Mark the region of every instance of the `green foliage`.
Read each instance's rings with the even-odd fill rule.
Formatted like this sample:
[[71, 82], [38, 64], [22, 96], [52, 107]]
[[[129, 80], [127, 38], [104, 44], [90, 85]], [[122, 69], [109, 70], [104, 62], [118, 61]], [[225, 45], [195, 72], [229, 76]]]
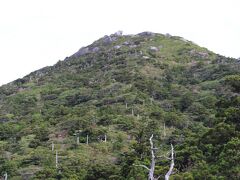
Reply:
[[225, 78], [225, 82], [226, 84], [231, 86], [232, 87], [234, 91], [239, 92], [240, 92], [240, 75], [230, 75], [226, 77]]
[[0, 174], [2, 175], [7, 172], [9, 174], [7, 175], [13, 176], [17, 174], [17, 170], [19, 165], [18, 162], [10, 160], [2, 160], [1, 158], [0, 172], [1, 172]]
[[225, 146], [224, 144], [224, 148], [221, 153], [220, 156], [218, 164], [220, 166], [219, 169], [220, 170], [222, 174], [224, 174], [230, 179], [239, 179], [240, 177], [239, 173], [240, 169], [240, 166], [238, 162], [240, 161], [240, 150], [239, 152], [240, 146], [240, 139], [238, 138], [232, 138]]

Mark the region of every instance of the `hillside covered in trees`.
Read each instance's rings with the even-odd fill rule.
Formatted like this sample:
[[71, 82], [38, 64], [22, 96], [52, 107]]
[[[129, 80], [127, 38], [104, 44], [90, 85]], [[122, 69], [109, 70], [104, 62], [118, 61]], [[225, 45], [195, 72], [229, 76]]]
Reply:
[[0, 87], [0, 177], [7, 173], [9, 180], [32, 179], [101, 180], [105, 179], [122, 180], [143, 180], [148, 178], [148, 171], [139, 165], [150, 167], [151, 155], [149, 139], [153, 133], [154, 146], [159, 147], [154, 151], [157, 155], [154, 178], [164, 179], [164, 175], [168, 172], [170, 163], [164, 156], [171, 157], [168, 153], [172, 144], [174, 148], [174, 172], [169, 178], [173, 180], [232, 179], [240, 179], [240, 91], [240, 60], [223, 57], [180, 37], [146, 32], [135, 35], [123, 35], [118, 32], [109, 36], [105, 36], [86, 47], [81, 48], [78, 52], [50, 67], [43, 68], [15, 81]]

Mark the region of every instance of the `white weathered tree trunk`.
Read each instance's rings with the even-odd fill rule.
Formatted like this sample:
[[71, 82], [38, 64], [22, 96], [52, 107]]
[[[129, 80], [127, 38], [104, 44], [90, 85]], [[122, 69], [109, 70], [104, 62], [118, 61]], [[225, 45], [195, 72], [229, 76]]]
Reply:
[[89, 136], [87, 134], [87, 139], [86, 143], [88, 146], [89, 142]]
[[54, 143], [52, 141], [52, 148], [51, 146], [53, 152], [54, 150]]
[[140, 119], [140, 115], [138, 113], [137, 115], [137, 119]]
[[4, 175], [4, 180], [7, 180], [8, 178], [8, 174], [6, 172]]
[[163, 129], [164, 127], [164, 132], [163, 133], [165, 138], [166, 136], [166, 128], [165, 123], [164, 121], [164, 125]]
[[77, 137], [77, 145], [79, 145], [80, 144], [79, 135]]
[[56, 149], [56, 168], [58, 168], [58, 151]]
[[152, 139], [153, 139], [153, 134], [152, 134], [149, 140], [150, 142], [151, 150], [150, 148], [151, 154], [151, 165], [149, 169], [147, 166], [143, 165], [134, 165], [137, 166], [142, 167], [148, 170], [148, 180], [154, 180], [154, 176], [155, 164], [155, 152], [154, 152], [155, 150]]
[[171, 146], [171, 162], [169, 170], [165, 176], [165, 180], [169, 180], [170, 175], [173, 173], [174, 165], [174, 149], [172, 143]]
[[155, 160], [154, 147], [152, 139], [153, 138], [153, 134], [152, 134], [149, 140], [150, 141], [151, 151], [151, 166], [149, 170], [148, 180], [149, 179], [150, 180], [154, 180], [154, 176], [155, 164]]
[[[151, 152], [151, 165], [149, 169], [147, 166], [143, 165], [133, 165], [136, 166], [142, 167], [148, 170], [148, 180], [158, 180], [161, 176], [161, 175], [156, 178], [154, 176], [155, 167], [156, 161], [155, 150], [156, 150], [158, 149], [154, 147], [153, 140], [152, 141], [153, 137], [153, 134], [152, 134], [149, 140], [150, 142], [151, 150], [150, 148]], [[165, 180], [169, 180], [170, 175], [173, 174], [174, 164], [174, 149], [172, 143], [171, 145], [171, 158], [169, 158], [163, 155], [164, 156], [156, 156], [159, 157], [163, 157], [171, 160], [171, 162], [169, 170], [166, 174], [165, 176]]]
[[134, 116], [134, 110], [132, 108], [132, 116]]

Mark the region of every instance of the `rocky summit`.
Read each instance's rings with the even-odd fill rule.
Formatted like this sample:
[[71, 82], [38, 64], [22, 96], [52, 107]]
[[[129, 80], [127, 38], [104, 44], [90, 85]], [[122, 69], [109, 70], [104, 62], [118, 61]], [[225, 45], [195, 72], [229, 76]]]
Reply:
[[240, 102], [239, 92], [240, 88], [240, 67], [239, 60], [222, 56], [211, 51], [181, 37], [148, 32], [141, 33], [134, 35], [124, 35], [120, 31], [111, 35], [103, 37], [56, 64], [33, 72], [22, 78], [0, 87], [0, 178], [7, 177], [12, 180], [44, 179], [93, 180], [113, 179], [117, 180], [163, 179], [168, 175], [174, 180], [187, 179], [240, 179], [240, 127], [239, 122], [240, 112], [239, 108]]

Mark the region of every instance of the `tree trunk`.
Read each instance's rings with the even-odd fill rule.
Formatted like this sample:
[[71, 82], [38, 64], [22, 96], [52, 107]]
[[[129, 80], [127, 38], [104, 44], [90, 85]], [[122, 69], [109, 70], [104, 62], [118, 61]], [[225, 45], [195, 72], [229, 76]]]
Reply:
[[137, 115], [137, 119], [140, 119], [140, 115], [138, 113]]
[[151, 149], [151, 166], [149, 171], [148, 180], [154, 180], [154, 176], [155, 164], [155, 159], [154, 148], [152, 138], [153, 138], [153, 134], [152, 134], [149, 140], [150, 141]]
[[164, 123], [164, 133], [163, 131], [164, 137], [166, 137], [166, 130], [165, 121]]
[[56, 168], [58, 168], [58, 151], [56, 151]]
[[4, 180], [7, 180], [8, 178], [8, 176], [6, 172], [4, 175]]
[[77, 137], [77, 145], [79, 145], [80, 144], [79, 135]]
[[171, 160], [170, 169], [169, 170], [165, 176], [165, 180], [169, 180], [169, 178], [173, 171], [174, 165], [174, 149], [172, 143], [171, 145]]
[[54, 143], [52, 141], [52, 151], [54, 151]]

